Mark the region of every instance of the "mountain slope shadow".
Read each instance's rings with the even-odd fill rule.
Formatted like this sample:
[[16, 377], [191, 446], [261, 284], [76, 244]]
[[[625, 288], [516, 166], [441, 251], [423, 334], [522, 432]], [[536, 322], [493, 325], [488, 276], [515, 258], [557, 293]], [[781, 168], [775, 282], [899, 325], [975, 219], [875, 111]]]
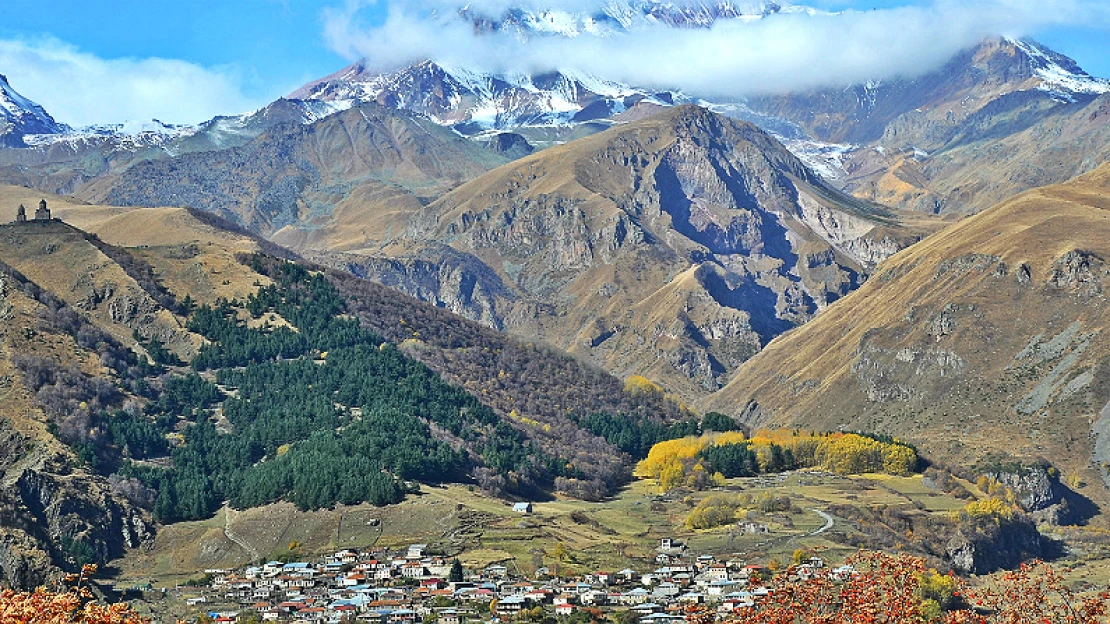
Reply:
[[[701, 279], [708, 293], [721, 305], [746, 312], [750, 315], [750, 325], [759, 337], [762, 344], [766, 345], [775, 337], [793, 328], [795, 324], [788, 320], [780, 318], [776, 315], [778, 296], [772, 289], [759, 284], [749, 277], [741, 277], [730, 274], [726, 277], [714, 272], [707, 272]], [[728, 277], [735, 278], [739, 283], [730, 285]]]

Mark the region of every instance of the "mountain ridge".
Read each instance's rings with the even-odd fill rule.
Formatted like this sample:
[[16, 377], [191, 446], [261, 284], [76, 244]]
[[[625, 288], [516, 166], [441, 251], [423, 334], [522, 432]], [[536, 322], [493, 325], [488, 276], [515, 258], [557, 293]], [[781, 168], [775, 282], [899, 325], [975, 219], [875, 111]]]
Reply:
[[[807, 428], [843, 427], [888, 433], [912, 441], [939, 458], [967, 466], [990, 453], [1023, 458], [1052, 457], [1052, 463], [1081, 482], [1110, 484], [1107, 473], [1104, 406], [1110, 399], [1110, 390], [1105, 383], [1108, 362], [1106, 288], [1108, 281], [1106, 237], [1110, 227], [1110, 164], [1063, 184], [1031, 190], [952, 225], [886, 260], [863, 288], [826, 309], [815, 321], [778, 338], [742, 367], [733, 381], [701, 406], [743, 415], [753, 424], [774, 424]], [[1108, 498], [1104, 488], [1088, 488], [1084, 493], [1104, 504]]]
[[[972, 214], [1030, 188], [1061, 182], [1091, 170], [1110, 155], [1100, 144], [1110, 131], [1106, 118], [1099, 113], [1106, 105], [1110, 82], [1090, 76], [1071, 60], [1032, 41], [994, 37], [957, 55], [941, 69], [912, 80], [896, 80], [854, 86], [845, 90], [816, 90], [802, 93], [749, 99], [748, 106], [762, 114], [785, 118], [817, 140], [817, 144], [799, 140], [791, 144], [822, 162], [842, 190], [885, 205], [932, 213]], [[822, 157], [832, 147], [833, 158]], [[1036, 164], [1046, 158], [1052, 166]]]
[[[311, 224], [308, 233], [346, 215], [345, 206], [358, 212], [347, 216], [357, 224], [361, 216], [372, 216], [377, 207], [407, 211], [422, 205], [422, 198], [433, 196], [506, 160], [501, 157], [438, 126], [410, 115], [369, 103], [330, 115], [309, 126], [295, 121], [276, 123], [245, 144], [224, 150], [191, 152], [177, 157], [136, 164], [115, 176], [97, 180], [81, 194], [88, 200], [127, 205], [153, 205], [182, 203], [218, 214], [271, 236], [286, 226]], [[375, 194], [381, 197], [375, 204], [364, 205]]]
[[[464, 184], [412, 216], [405, 233], [380, 250], [363, 250], [364, 257], [332, 256], [330, 262], [498, 328], [540, 337], [572, 352], [588, 356], [619, 374], [647, 374], [685, 397], [712, 386], [765, 341], [854, 288], [874, 261], [920, 236], [885, 209], [850, 198], [829, 187], [771, 137], [750, 124], [725, 118], [697, 106], [684, 106], [525, 157]], [[316, 250], [316, 257], [328, 264], [326, 250]]]

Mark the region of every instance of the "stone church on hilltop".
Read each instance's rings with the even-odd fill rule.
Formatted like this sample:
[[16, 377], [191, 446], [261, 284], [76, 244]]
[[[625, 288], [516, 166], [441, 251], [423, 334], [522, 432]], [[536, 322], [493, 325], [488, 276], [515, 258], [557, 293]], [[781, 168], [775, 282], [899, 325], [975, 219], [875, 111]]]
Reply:
[[[52, 219], [51, 214], [45, 199], [42, 199], [34, 215], [33, 221], [51, 221]], [[23, 223], [28, 221], [26, 208], [21, 203], [17, 210], [16, 223]]]

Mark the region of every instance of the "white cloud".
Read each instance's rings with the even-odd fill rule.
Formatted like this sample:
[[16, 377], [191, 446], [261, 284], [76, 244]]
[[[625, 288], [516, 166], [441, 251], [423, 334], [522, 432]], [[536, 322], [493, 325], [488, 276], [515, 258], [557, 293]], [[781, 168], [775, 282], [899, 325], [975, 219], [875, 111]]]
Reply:
[[[1049, 26], [1078, 25], [1106, 27], [1110, 22], [1110, 8], [1098, 0], [935, 0], [917, 5], [866, 11], [848, 9], [836, 14], [783, 13], [760, 20], [721, 20], [711, 30], [677, 29], [651, 24], [619, 36], [535, 37], [525, 41], [512, 33], [477, 34], [471, 25], [457, 17], [447, 0], [432, 0], [414, 8], [408, 3], [390, 3], [384, 24], [372, 26], [363, 22], [361, 10], [373, 3], [350, 0], [343, 6], [324, 12], [325, 38], [332, 49], [350, 58], [367, 58], [371, 65], [385, 69], [426, 58], [494, 70], [535, 71], [555, 69], [575, 69], [639, 85], [681, 89], [707, 96], [743, 95], [839, 85], [918, 74], [935, 68], [957, 52], [990, 35], [1024, 36]], [[605, 0], [523, 0], [524, 5], [571, 11], [599, 10]], [[478, 0], [469, 4], [472, 10], [491, 15], [500, 15], [506, 6], [523, 4], [506, 0]], [[844, 3], [824, 2], [825, 7]]]
[[180, 60], [156, 58], [133, 58], [103, 59], [52, 37], [30, 40], [0, 40], [0, 65], [15, 90], [40, 104], [58, 121], [76, 126], [157, 118], [166, 123], [196, 123], [217, 115], [246, 111], [264, 104], [243, 94], [240, 77], [231, 69], [206, 67]]

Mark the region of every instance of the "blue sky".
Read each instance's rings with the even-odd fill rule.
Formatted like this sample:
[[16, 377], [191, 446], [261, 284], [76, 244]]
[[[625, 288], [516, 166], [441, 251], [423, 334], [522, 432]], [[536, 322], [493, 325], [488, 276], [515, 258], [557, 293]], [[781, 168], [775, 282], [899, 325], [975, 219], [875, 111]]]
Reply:
[[[0, 39], [36, 42], [50, 38], [102, 59], [178, 59], [230, 76], [240, 85], [243, 93], [250, 100], [269, 101], [314, 78], [331, 73], [350, 62], [326, 46], [322, 34], [322, 11], [331, 3], [314, 0], [50, 0], [5, 0], [4, 16], [0, 19]], [[0, 67], [0, 73], [8, 74], [17, 89], [32, 98], [36, 97], [17, 83], [18, 67]], [[371, 16], [384, 10], [384, 5], [367, 7], [363, 13]]]
[[[497, 55], [498, 50], [437, 36], [436, 26], [421, 23], [430, 5], [450, 6], [449, 0], [418, 3], [383, 0], [248, 0], [195, 2], [162, 0], [6, 0], [0, 27], [0, 73], [6, 74], [15, 89], [44, 105], [58, 120], [77, 125], [159, 117], [164, 121], [194, 123], [218, 114], [232, 114], [260, 106], [314, 78], [331, 73], [363, 53], [383, 58], [386, 63], [406, 60], [400, 54], [414, 55], [470, 52], [466, 60]], [[1063, 14], [1094, 0], [993, 0], [996, 13], [1029, 11], [1024, 20], [1004, 21], [1001, 15], [966, 10], [953, 0], [906, 0], [872, 1], [820, 0], [804, 4], [835, 10], [852, 9], [892, 15], [900, 8], [930, 8], [916, 17], [922, 20], [962, 20], [964, 37], [977, 36], [975, 28], [1001, 23], [1035, 36], [1053, 48], [1077, 59], [1083, 67], [1095, 75], [1110, 76], [1110, 35], [1103, 22], [1086, 19], [1057, 19], [1049, 14]], [[767, 79], [759, 73], [738, 75], [755, 80]], [[868, 64], [858, 71], [878, 71]], [[855, 77], [845, 64], [846, 79]], [[912, 58], [914, 49], [900, 50]]]

